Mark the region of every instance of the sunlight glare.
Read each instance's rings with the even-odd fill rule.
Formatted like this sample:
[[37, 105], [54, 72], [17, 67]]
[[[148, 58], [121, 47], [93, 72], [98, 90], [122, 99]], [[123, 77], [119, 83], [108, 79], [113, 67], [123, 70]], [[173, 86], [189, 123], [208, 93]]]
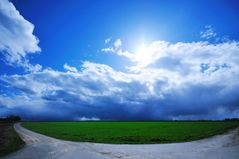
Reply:
[[134, 55], [135, 59], [135, 61], [139, 63], [140, 65], [145, 66], [149, 64], [149, 62], [150, 64], [152, 60], [150, 54], [150, 49], [146, 46], [145, 45], [143, 42], [138, 48]]

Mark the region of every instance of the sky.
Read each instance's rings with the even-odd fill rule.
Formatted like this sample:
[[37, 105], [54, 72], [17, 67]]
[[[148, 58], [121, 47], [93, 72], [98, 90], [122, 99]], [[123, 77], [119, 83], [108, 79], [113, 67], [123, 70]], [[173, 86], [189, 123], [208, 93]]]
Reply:
[[0, 0], [0, 117], [4, 117], [12, 114], [19, 115], [26, 120], [73, 120], [77, 121], [84, 120], [178, 120], [219, 119], [239, 117], [239, 9], [239, 2], [235, 0], [183, 0], [179, 1], [169, 0], [112, 0], [83, 0], [73, 1], [61, 0], [57, 1], [39, 0]]

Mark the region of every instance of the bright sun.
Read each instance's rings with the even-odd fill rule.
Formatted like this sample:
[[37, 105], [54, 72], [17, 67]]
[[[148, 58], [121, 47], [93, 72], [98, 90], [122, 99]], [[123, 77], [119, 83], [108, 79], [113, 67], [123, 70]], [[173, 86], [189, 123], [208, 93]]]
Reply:
[[142, 44], [141, 44], [136, 52], [135, 51], [134, 57], [135, 61], [139, 63], [140, 65], [145, 66], [149, 64], [152, 60], [151, 56], [150, 55], [150, 49], [147, 47], [146, 47], [144, 43]]

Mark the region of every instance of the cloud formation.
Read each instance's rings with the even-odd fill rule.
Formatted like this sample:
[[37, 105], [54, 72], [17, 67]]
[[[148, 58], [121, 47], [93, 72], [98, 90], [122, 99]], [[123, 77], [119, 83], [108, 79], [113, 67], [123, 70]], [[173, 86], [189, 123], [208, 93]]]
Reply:
[[[239, 84], [238, 80], [239, 76], [239, 42], [226, 42], [215, 44], [211, 44], [207, 42], [199, 42], [185, 43], [181, 42], [173, 44], [165, 41], [155, 41], [145, 49], [150, 51], [145, 53], [152, 58], [147, 64], [141, 65], [140, 61], [134, 60], [137, 53], [133, 53], [131, 61], [135, 63], [134, 68], [130, 68], [128, 72], [123, 72], [117, 71], [107, 65], [94, 63], [87, 61], [83, 63], [80, 70], [75, 70], [67, 69], [67, 72], [62, 72], [49, 69], [23, 75], [1, 76], [0, 80], [4, 83], [5, 86], [18, 91], [10, 92], [11, 97], [0, 97], [1, 105], [7, 105], [4, 112], [11, 111], [11, 108], [28, 110], [25, 112], [34, 112], [40, 114], [38, 116], [42, 117], [42, 112], [44, 117], [48, 114], [50, 118], [54, 117], [58, 119], [70, 119], [74, 120], [82, 118], [121, 119], [222, 119], [226, 117], [238, 117], [239, 107]], [[37, 106], [27, 103], [27, 98], [37, 104]], [[25, 118], [32, 118], [31, 114], [25, 114]], [[17, 103], [24, 103], [24, 107], [21, 106]], [[36, 111], [37, 107], [44, 112]], [[68, 68], [73, 68], [67, 64]]]
[[[101, 51], [105, 52], [109, 52], [116, 53], [119, 51], [120, 51], [120, 46], [121, 48], [122, 43], [121, 39], [116, 39], [113, 45], [113, 47], [110, 47], [101, 49]], [[110, 42], [109, 38], [108, 40], [107, 38], [105, 41], [106, 44]]]
[[[58, 71], [51, 68], [42, 68], [41, 65], [32, 65], [28, 60], [27, 55], [40, 51], [38, 44], [39, 40], [32, 34], [34, 27], [31, 23], [24, 19], [10, 1], [4, 0], [0, 0], [0, 19], [4, 19], [0, 24], [0, 50], [3, 54], [7, 63], [10, 65], [16, 64], [25, 68], [30, 71], [24, 74], [6, 75], [0, 75], [0, 116], [12, 114], [20, 114], [24, 119], [41, 120], [96, 120], [100, 119], [105, 120], [113, 119], [117, 120], [172, 119], [222, 119], [228, 117], [239, 117], [239, 41], [227, 41], [212, 43], [206, 41], [190, 42], [182, 42], [172, 43], [165, 41], [155, 41], [147, 46], [142, 46], [137, 52], [132, 52], [122, 49], [123, 43], [121, 39], [116, 39], [112, 46], [102, 49], [102, 52], [109, 52], [127, 58], [131, 61], [133, 66], [128, 67], [126, 72], [118, 71], [107, 65], [86, 61], [80, 66], [76, 68], [67, 64], [63, 65], [64, 71]], [[208, 26], [207, 31], [201, 33], [201, 37], [208, 39], [216, 36], [212, 28]], [[111, 40], [105, 40], [106, 45], [111, 44]]]
[[106, 40], [105, 38], [105, 44], [108, 44], [111, 40], [111, 38], [107, 38]]
[[37, 71], [41, 69], [41, 65], [34, 65], [30, 64], [27, 58], [27, 55], [35, 53], [41, 51], [40, 47], [38, 45], [39, 41], [37, 37], [33, 35], [34, 25], [28, 21], [18, 12], [13, 4], [7, 0], [1, 0], [0, 3], [0, 36], [1, 34], [0, 43], [0, 52], [3, 53], [3, 54], [5, 58], [5, 62], [9, 65], [17, 65], [26, 68], [26, 70], [31, 71]]
[[206, 25], [205, 28], [205, 30], [200, 32], [200, 37], [206, 39], [210, 39], [216, 37], [217, 35], [214, 31], [213, 27], [210, 25]]
[[78, 70], [74, 67], [67, 65], [69, 64], [64, 64], [64, 69], [71, 72], [78, 72]]

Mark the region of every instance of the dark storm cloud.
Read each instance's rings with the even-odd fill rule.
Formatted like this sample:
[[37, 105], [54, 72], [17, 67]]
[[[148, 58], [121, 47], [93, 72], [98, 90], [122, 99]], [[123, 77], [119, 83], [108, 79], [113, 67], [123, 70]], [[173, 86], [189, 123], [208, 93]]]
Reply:
[[[238, 101], [239, 97], [238, 84], [237, 80], [238, 75], [235, 75], [226, 77], [225, 74], [231, 75], [228, 71], [223, 74], [217, 72], [213, 72], [212, 80], [201, 82], [202, 79], [193, 78], [185, 76], [178, 79], [180, 84], [172, 83], [171, 78], [165, 73], [164, 79], [162, 74], [156, 70], [148, 76], [149, 72], [136, 74], [118, 72], [106, 65], [85, 62], [80, 72], [59, 72], [50, 69], [24, 75], [2, 76], [1, 80], [13, 89], [19, 90], [23, 93], [17, 94], [12, 93], [11, 97], [1, 97], [1, 102], [8, 110], [1, 114], [18, 113], [27, 119], [66, 120], [77, 120], [82, 117], [93, 118], [93, 117], [105, 120], [127, 120], [186, 119], [220, 119], [230, 116], [236, 116], [239, 109]], [[218, 79], [225, 75], [225, 80]]]

